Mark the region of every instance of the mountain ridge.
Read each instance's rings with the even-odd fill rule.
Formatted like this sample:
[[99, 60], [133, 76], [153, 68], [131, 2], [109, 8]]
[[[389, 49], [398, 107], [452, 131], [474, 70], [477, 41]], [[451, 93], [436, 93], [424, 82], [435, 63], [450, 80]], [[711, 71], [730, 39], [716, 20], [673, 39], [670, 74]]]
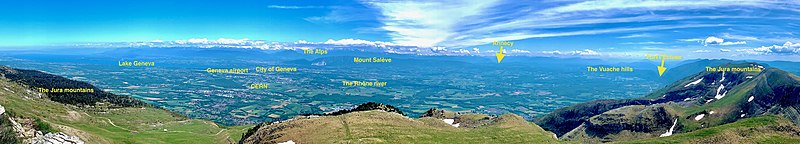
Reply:
[[[119, 105], [107, 102], [117, 98], [136, 100], [126, 96], [110, 94], [106, 99], [99, 99], [93, 103], [77, 103], [61, 102], [57, 99], [49, 98], [55, 93], [39, 93], [32, 87], [18, 80], [8, 79], [3, 74], [0, 78], [0, 106], [5, 110], [0, 121], [0, 125], [14, 125], [13, 133], [9, 133], [0, 131], [0, 135], [6, 143], [27, 143], [39, 140], [46, 140], [50, 137], [75, 137], [87, 143], [234, 143], [249, 126], [221, 126], [207, 120], [191, 119], [184, 116], [164, 109], [146, 105]], [[27, 77], [22, 78], [36, 83], [47, 82], [37, 78], [48, 79], [58, 77], [66, 83], [76, 84], [80, 82], [49, 74], [38, 71], [39, 76]], [[84, 94], [75, 96], [89, 97], [97, 95]], [[12, 138], [17, 139], [8, 141], [4, 138]], [[103, 92], [101, 89], [93, 93]], [[3, 67], [5, 71], [11, 68]], [[19, 72], [19, 69], [12, 69]]]

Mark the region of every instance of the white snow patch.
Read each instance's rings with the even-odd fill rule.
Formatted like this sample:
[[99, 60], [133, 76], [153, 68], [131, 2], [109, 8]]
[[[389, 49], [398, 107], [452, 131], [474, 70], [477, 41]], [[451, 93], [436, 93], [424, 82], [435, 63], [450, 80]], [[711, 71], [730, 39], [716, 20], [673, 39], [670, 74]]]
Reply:
[[296, 143], [291, 140], [288, 141], [279, 143], [277, 144], [294, 144]]
[[722, 77], [720, 81], [721, 82], [723, 82], [725, 79], [725, 73], [723, 70], [722, 75]]
[[741, 114], [740, 117], [743, 117], [747, 114]]
[[703, 78], [699, 79], [684, 86], [684, 87], [688, 87], [692, 85], [695, 85], [701, 82], [702, 82]]
[[710, 111], [709, 114], [714, 114], [716, 112], [714, 111]]
[[441, 120], [448, 124], [451, 125], [454, 123], [454, 119], [445, 119]]
[[750, 79], [754, 77], [752, 76], [746, 76], [746, 79]]
[[721, 84], [719, 88], [717, 90], [716, 96], [713, 98], [719, 99], [723, 98], [727, 92], [726, 90], [723, 94], [720, 94], [720, 93], [724, 88], [725, 87], [724, 84]]
[[1, 104], [0, 106], [0, 115], [4, 114], [5, 110], [5, 109]]
[[697, 121], [698, 121], [702, 119], [705, 115], [706, 114], [701, 114], [697, 116], [693, 119]]
[[459, 127], [460, 125], [460, 123], [452, 124], [454, 123], [454, 119], [445, 119], [441, 120], [448, 124], [455, 127]]
[[677, 119], [676, 118], [673, 124], [669, 130], [663, 134], [660, 135], [660, 137], [664, 137], [671, 136], [673, 133], [675, 127], [677, 123]]
[[754, 96], [750, 96], [752, 97], [749, 97], [748, 102], [752, 102], [750, 101], [754, 100]]
[[682, 101], [687, 101], [691, 100], [691, 98], [686, 98]]

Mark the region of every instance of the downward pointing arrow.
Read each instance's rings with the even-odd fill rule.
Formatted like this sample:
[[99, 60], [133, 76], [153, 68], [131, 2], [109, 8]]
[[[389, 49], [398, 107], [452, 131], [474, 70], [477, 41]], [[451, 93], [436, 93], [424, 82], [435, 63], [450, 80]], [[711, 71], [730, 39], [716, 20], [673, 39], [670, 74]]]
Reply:
[[668, 68], [664, 67], [664, 58], [662, 58], [662, 60], [661, 65], [656, 68], [658, 68], [659, 76], [662, 76], [665, 71], [665, 70]]
[[496, 53], [497, 61], [499, 63], [501, 62], [504, 57], [503, 51], [503, 47], [501, 45], [500, 47], [500, 51]]

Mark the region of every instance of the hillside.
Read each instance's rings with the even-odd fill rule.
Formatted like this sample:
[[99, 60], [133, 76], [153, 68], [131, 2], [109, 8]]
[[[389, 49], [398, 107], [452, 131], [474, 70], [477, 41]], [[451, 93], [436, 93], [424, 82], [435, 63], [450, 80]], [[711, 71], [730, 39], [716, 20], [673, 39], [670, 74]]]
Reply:
[[[293, 142], [296, 143], [448, 143], [595, 143], [590, 141], [560, 140], [555, 139], [552, 134], [528, 122], [513, 114], [508, 114], [497, 117], [491, 117], [481, 114], [462, 114], [435, 109], [431, 109], [420, 118], [408, 118], [397, 113], [380, 110], [354, 111], [340, 115], [318, 116], [303, 116], [288, 120], [270, 123], [263, 123], [248, 132], [239, 143], [248, 144]], [[787, 119], [782, 117], [771, 115], [765, 115], [756, 117], [744, 118], [732, 123], [702, 129], [686, 133], [677, 133], [668, 137], [643, 138], [637, 139], [614, 141], [620, 143], [753, 143], [800, 142], [800, 128]]]
[[[100, 91], [94, 91], [109, 96], [100, 98], [87, 97], [86, 100], [98, 100], [94, 105], [84, 104], [71, 104], [60, 102], [56, 99], [51, 100], [52, 93], [39, 93], [32, 88], [20, 81], [43, 81], [35, 78], [55, 78], [52, 74], [40, 73], [42, 76], [24, 78], [15, 80], [6, 78], [8, 75], [0, 77], [0, 106], [6, 111], [2, 115], [0, 137], [7, 143], [6, 138], [14, 136], [20, 142], [28, 142], [41, 137], [47, 133], [74, 136], [87, 143], [234, 143], [250, 126], [242, 126], [226, 127], [218, 125], [211, 121], [192, 119], [158, 108], [147, 105], [138, 106], [128, 105], [118, 105], [113, 102], [131, 102], [129, 98]], [[13, 135], [9, 135], [6, 125], [16, 124]], [[67, 83], [82, 83], [66, 79], [62, 79]], [[21, 70], [4, 67], [5, 70], [21, 71]], [[98, 96], [96, 94], [75, 95], [78, 96]], [[124, 98], [124, 101], [117, 100], [114, 98]], [[111, 102], [111, 104], [102, 104], [105, 102]], [[131, 103], [144, 103], [140, 101]]]
[[239, 143], [277, 143], [291, 141], [297, 143], [405, 143], [409, 142], [418, 143], [493, 143], [497, 142], [504, 143], [555, 143], [559, 141], [554, 138], [552, 133], [547, 132], [534, 124], [526, 121], [522, 117], [512, 114], [508, 114], [497, 117], [490, 117], [486, 115], [474, 114], [466, 114], [462, 115], [451, 113], [448, 118], [427, 117], [417, 118], [410, 118], [395, 112], [388, 112], [381, 110], [372, 110], [368, 111], [359, 111], [333, 116], [305, 116], [283, 121], [271, 123], [264, 123], [252, 130], [252, 134], [243, 138]]
[[21, 84], [27, 86], [30, 90], [39, 91], [39, 89], [45, 89], [50, 90], [51, 88], [66, 89], [84, 89], [92, 91], [90, 92], [57, 92], [47, 93], [46, 98], [61, 103], [82, 106], [95, 106], [99, 103], [110, 104], [109, 106], [116, 107], [125, 107], [148, 106], [145, 102], [134, 99], [130, 97], [115, 95], [97, 88], [86, 82], [71, 80], [60, 76], [48, 74], [40, 71], [33, 70], [15, 69], [3, 66], [0, 66], [0, 75], [11, 82]]
[[797, 111], [798, 101], [795, 94], [800, 93], [800, 81], [797, 76], [774, 68], [767, 68], [755, 63], [739, 63], [735, 64], [723, 64], [718, 67], [761, 67], [759, 72], [712, 72], [704, 71], [676, 82], [646, 96], [641, 98], [620, 100], [602, 100], [584, 103], [560, 109], [542, 117], [537, 118], [535, 122], [547, 130], [552, 131], [565, 140], [588, 142], [605, 142], [635, 140], [659, 137], [668, 137], [673, 134], [692, 132], [707, 128], [731, 123], [743, 119], [765, 115], [777, 115], [782, 116], [796, 124], [799, 115]]
[[787, 119], [776, 116], [769, 115], [763, 116], [742, 119], [735, 122], [718, 126], [685, 133], [676, 134], [668, 137], [653, 138], [620, 142], [621, 143], [634, 143], [645, 144], [668, 143], [800, 143], [800, 128]]

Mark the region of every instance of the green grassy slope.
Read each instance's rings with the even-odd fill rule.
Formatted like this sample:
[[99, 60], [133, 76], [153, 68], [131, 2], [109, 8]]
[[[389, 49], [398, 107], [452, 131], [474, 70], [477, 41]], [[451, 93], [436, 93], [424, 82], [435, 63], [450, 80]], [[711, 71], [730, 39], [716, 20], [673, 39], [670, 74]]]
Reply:
[[[675, 133], [686, 133], [726, 124], [751, 117], [757, 117], [763, 115], [775, 115], [782, 116], [791, 121], [797, 121], [799, 115], [796, 108], [800, 98], [794, 97], [800, 90], [800, 79], [796, 76], [778, 69], [768, 68], [760, 72], [711, 72], [703, 71], [689, 77], [684, 78], [644, 97], [635, 99], [621, 100], [594, 101], [560, 109], [535, 120], [539, 124], [546, 129], [565, 134], [560, 137], [567, 140], [580, 141], [588, 140], [606, 142], [632, 140], [644, 138], [657, 137], [670, 129], [673, 122], [676, 118]], [[754, 63], [740, 63], [736, 64], [723, 64], [722, 67], [754, 67], [759, 65]], [[665, 111], [656, 113], [649, 111], [661, 106]], [[638, 107], [623, 107], [626, 105], [642, 105]], [[725, 97], [716, 97], [717, 92]]]
[[699, 130], [687, 133], [681, 133], [668, 137], [664, 137], [630, 141], [622, 142], [619, 143], [640, 143], [645, 144], [668, 143], [800, 143], [799, 133], [797, 133], [800, 129], [790, 121], [781, 117], [768, 115], [764, 116], [742, 119], [732, 123]]
[[8, 79], [0, 78], [0, 104], [8, 111], [14, 112], [16, 116], [27, 118], [38, 118], [51, 125], [58, 130], [68, 134], [78, 136], [83, 140], [89, 143], [230, 143], [238, 141], [242, 134], [250, 126], [222, 127], [210, 121], [193, 119], [189, 119], [164, 110], [150, 107], [140, 108], [114, 108], [116, 109], [77, 107], [35, 97], [39, 94], [29, 90], [25, 87], [9, 81]]
[[501, 116], [497, 118], [497, 123], [477, 128], [459, 128], [451, 126], [439, 119], [429, 117], [416, 119], [409, 118], [395, 113], [380, 111], [364, 111], [335, 116], [326, 116], [314, 118], [301, 118], [263, 127], [255, 134], [243, 140], [247, 143], [264, 143], [292, 141], [300, 143], [559, 143], [552, 134], [518, 116], [511, 114]]

